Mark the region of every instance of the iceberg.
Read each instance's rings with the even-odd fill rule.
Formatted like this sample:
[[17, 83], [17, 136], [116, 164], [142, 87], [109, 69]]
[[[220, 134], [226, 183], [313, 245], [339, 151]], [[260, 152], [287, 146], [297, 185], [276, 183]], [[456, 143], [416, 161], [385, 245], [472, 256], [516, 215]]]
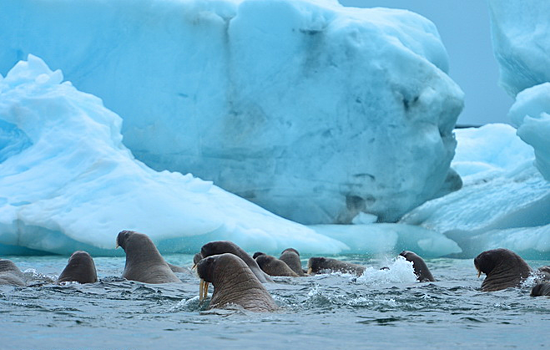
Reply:
[[491, 11], [492, 36], [494, 52], [500, 66], [500, 85], [516, 100], [509, 113], [509, 117], [516, 128], [519, 136], [535, 149], [537, 167], [546, 180], [550, 181], [550, 34], [550, 22], [547, 15], [550, 11], [550, 2], [542, 0], [527, 3], [508, 0], [491, 0], [489, 3]]
[[458, 244], [462, 252], [450, 255], [458, 257], [474, 257], [482, 251], [501, 247], [511, 249], [525, 258], [542, 259], [550, 256], [550, 183], [544, 179], [534, 166], [535, 156], [532, 148], [521, 140], [512, 126], [504, 124], [491, 124], [476, 128], [455, 130], [458, 144], [452, 166], [463, 178], [463, 188], [446, 196], [428, 202], [411, 211], [401, 219], [400, 223], [418, 226], [441, 233]]
[[550, 23], [547, 16], [550, 11], [550, 2], [543, 0], [516, 1], [512, 0], [488, 0], [490, 12], [493, 49], [500, 68], [500, 85], [510, 96], [514, 97], [520, 92], [530, 87], [550, 81], [550, 58], [548, 54], [550, 50]]
[[122, 144], [121, 118], [104, 107], [100, 99], [92, 95], [80, 92], [70, 82], [63, 82], [61, 70], [51, 71], [41, 59], [30, 55], [27, 61], [20, 61], [0, 82], [0, 160], [0, 250], [4, 254], [24, 254], [43, 252], [70, 255], [74, 250], [84, 249], [94, 255], [116, 255], [115, 242], [117, 233], [125, 228], [149, 234], [163, 253], [183, 252], [194, 253], [209, 240], [231, 239], [245, 249], [255, 249], [259, 246], [268, 251], [282, 251], [290, 244], [305, 252], [337, 253], [346, 248], [345, 244], [316, 233], [312, 229], [279, 217], [206, 181], [187, 175], [166, 171], [156, 172], [135, 159], [130, 151]]
[[[148, 234], [163, 253], [194, 253], [207, 241], [228, 239], [249, 251], [261, 250], [273, 254], [292, 246], [304, 254], [395, 254], [405, 248], [425, 257], [475, 257], [480, 251], [501, 247], [512, 249], [526, 259], [550, 259], [549, 100], [550, 85], [542, 72], [540, 41], [516, 40], [534, 27], [509, 20], [515, 5], [510, 1], [491, 1], [494, 49], [502, 69], [501, 84], [508, 85], [516, 101], [508, 114], [514, 126], [499, 124], [452, 130], [462, 104], [462, 92], [447, 76], [447, 56], [433, 23], [407, 11], [345, 8], [334, 1], [280, 0], [163, 0], [103, 1], [21, 0], [2, 3], [0, 14], [0, 193], [0, 254], [69, 254], [81, 248], [95, 255], [123, 255], [114, 249], [116, 233], [126, 228]], [[530, 9], [517, 15], [527, 24]], [[543, 21], [535, 11], [531, 22]]]
[[537, 1], [489, 0], [491, 20], [493, 48], [500, 67], [500, 85], [516, 100], [508, 114], [513, 126], [494, 124], [475, 129], [456, 130], [458, 144], [455, 157], [451, 165], [462, 177], [463, 188], [444, 197], [427, 202], [404, 216], [400, 223], [415, 225], [441, 233], [458, 244], [463, 251], [453, 256], [472, 257], [485, 250], [502, 247], [515, 251], [524, 258], [541, 259], [550, 257], [550, 55], [550, 24], [548, 17], [550, 1]]
[[452, 130], [463, 105], [463, 92], [448, 76], [447, 54], [434, 24], [415, 13], [403, 10], [346, 8], [331, 0], [124, 0], [114, 1], [82, 0], [77, 3], [60, 0], [22, 0], [4, 2], [0, 14], [0, 73], [4, 74], [29, 53], [40, 57], [52, 67], [60, 70], [80, 90], [102, 98], [106, 107], [122, 117], [123, 142], [136, 158], [152, 169], [192, 174], [251, 201], [276, 214], [304, 224], [351, 223], [359, 213], [375, 214], [380, 222], [394, 222], [417, 205], [460, 187], [460, 178], [449, 168], [456, 144]]
[[136, 159], [122, 143], [121, 118], [104, 107], [99, 98], [79, 91], [69, 82], [64, 82], [61, 70], [51, 71], [40, 58], [30, 55], [27, 61], [20, 61], [0, 82], [0, 137], [2, 141], [0, 171], [0, 253], [6, 255], [26, 255], [50, 253], [70, 255], [73, 251], [84, 249], [94, 255], [115, 255], [123, 253], [114, 249], [116, 236], [121, 229], [129, 229], [147, 233], [162, 253], [196, 253], [204, 243], [214, 240], [230, 240], [250, 251], [259, 250], [276, 253], [292, 246], [304, 254], [333, 254], [342, 253], [381, 254], [396, 253], [404, 249], [414, 249], [427, 257], [446, 255], [462, 251], [455, 242], [438, 233], [417, 227], [398, 224], [372, 224], [376, 218], [363, 215], [356, 225], [320, 225], [307, 227], [277, 216], [239, 197], [191, 175], [152, 170]]
[[550, 82], [548, 83], [540, 84], [524, 90], [517, 95], [516, 101], [510, 110], [509, 116], [513, 124], [517, 129], [517, 135], [525, 142], [534, 148], [536, 159], [536, 165], [538, 169], [547, 181], [550, 181]]

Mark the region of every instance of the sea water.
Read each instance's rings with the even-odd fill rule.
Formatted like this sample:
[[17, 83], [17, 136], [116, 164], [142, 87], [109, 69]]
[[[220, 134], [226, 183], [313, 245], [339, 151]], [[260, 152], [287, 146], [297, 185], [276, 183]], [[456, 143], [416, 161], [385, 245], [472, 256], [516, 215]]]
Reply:
[[[100, 282], [89, 284], [69, 284], [60, 286], [52, 283], [66, 265], [67, 257], [52, 256], [34, 257], [8, 257], [24, 271], [31, 285], [27, 287], [0, 286], [0, 349], [289, 349], [495, 349], [546, 349], [550, 344], [550, 297], [529, 297], [532, 280], [526, 281], [522, 287], [488, 293], [479, 291], [483, 277], [478, 279], [472, 259], [425, 259], [437, 281], [430, 283], [415, 282], [410, 263], [395, 257], [339, 256], [344, 260], [368, 266], [363, 276], [335, 273], [297, 278], [279, 277], [265, 285], [280, 307], [280, 311], [269, 313], [255, 313], [236, 308], [220, 310], [208, 310], [208, 298], [201, 305], [198, 298], [199, 280], [191, 268], [192, 255], [169, 255], [166, 261], [189, 268], [189, 273], [177, 273], [183, 283], [155, 285], [121, 279], [125, 258], [94, 258]], [[527, 261], [534, 268], [550, 265], [550, 261]]]

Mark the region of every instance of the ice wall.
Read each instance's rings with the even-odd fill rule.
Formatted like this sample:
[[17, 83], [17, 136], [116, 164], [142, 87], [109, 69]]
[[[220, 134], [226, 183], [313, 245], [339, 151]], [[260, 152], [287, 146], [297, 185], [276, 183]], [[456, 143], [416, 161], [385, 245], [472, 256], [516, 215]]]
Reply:
[[447, 56], [434, 24], [408, 11], [344, 8], [334, 1], [282, 0], [127, 0], [111, 1], [19, 0], [2, 2], [0, 16], [0, 73], [5, 74], [19, 60], [31, 53], [41, 57], [54, 69], [62, 69], [66, 77], [79, 89], [100, 97], [107, 107], [123, 117], [124, 143], [136, 157], [154, 169], [191, 173], [252, 201], [280, 215], [304, 223], [348, 223], [360, 212], [374, 213], [383, 221], [395, 221], [404, 213], [426, 200], [459, 186], [460, 179], [448, 171], [456, 143], [452, 131], [463, 102], [462, 92], [447, 76]]

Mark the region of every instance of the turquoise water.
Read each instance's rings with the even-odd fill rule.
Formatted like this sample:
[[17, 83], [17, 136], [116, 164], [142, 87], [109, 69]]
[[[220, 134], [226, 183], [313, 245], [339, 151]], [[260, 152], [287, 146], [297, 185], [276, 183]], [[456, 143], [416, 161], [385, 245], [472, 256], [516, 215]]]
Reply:
[[[199, 279], [192, 273], [178, 274], [183, 284], [152, 285], [122, 280], [120, 276], [124, 266], [124, 258], [94, 258], [100, 281], [94, 284], [57, 286], [49, 283], [65, 266], [68, 257], [46, 256], [42, 257], [10, 257], [36, 285], [31, 287], [0, 286], [0, 349], [163, 349], [167, 348], [234, 349], [287, 349], [291, 347], [314, 349], [417, 349], [486, 349], [546, 349], [550, 341], [550, 297], [529, 297], [531, 281], [527, 281], [525, 287], [489, 293], [479, 291], [482, 278], [478, 280], [472, 259], [425, 259], [437, 281], [433, 283], [418, 283], [411, 280], [412, 268], [404, 261], [387, 258], [372, 259], [366, 256], [348, 256], [343, 259], [371, 267], [359, 278], [344, 274], [319, 275], [301, 278], [276, 278], [276, 283], [267, 283], [267, 288], [282, 309], [277, 313], [253, 313], [238, 309], [209, 311], [198, 301]], [[165, 256], [170, 263], [191, 267], [191, 255]], [[527, 261], [533, 267], [550, 265], [550, 261]], [[381, 266], [389, 266], [391, 270], [379, 271]]]

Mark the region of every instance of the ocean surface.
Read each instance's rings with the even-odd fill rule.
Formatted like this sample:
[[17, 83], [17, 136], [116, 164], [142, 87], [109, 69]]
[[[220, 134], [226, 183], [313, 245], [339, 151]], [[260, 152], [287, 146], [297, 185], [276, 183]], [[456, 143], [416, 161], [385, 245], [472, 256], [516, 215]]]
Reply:
[[[550, 297], [529, 297], [532, 280], [527, 280], [523, 287], [488, 293], [479, 291], [483, 276], [479, 280], [472, 259], [425, 259], [437, 282], [415, 283], [411, 265], [399, 257], [339, 256], [344, 260], [368, 266], [364, 275], [360, 277], [340, 273], [294, 278], [281, 277], [265, 285], [282, 309], [273, 313], [255, 313], [236, 308], [228, 310], [207, 310], [208, 299], [201, 305], [198, 300], [199, 280], [193, 272], [178, 274], [183, 284], [152, 285], [120, 279], [125, 261], [124, 257], [94, 258], [100, 282], [86, 285], [72, 284], [60, 286], [51, 283], [64, 268], [69, 258], [59, 256], [5, 257], [15, 262], [26, 275], [33, 286], [25, 287], [0, 286], [0, 349], [284, 349], [547, 349], [550, 345]], [[191, 268], [192, 255], [167, 255], [166, 260], [171, 263]], [[550, 261], [530, 261], [532, 268], [550, 265]], [[308, 257], [303, 257], [304, 267]]]

